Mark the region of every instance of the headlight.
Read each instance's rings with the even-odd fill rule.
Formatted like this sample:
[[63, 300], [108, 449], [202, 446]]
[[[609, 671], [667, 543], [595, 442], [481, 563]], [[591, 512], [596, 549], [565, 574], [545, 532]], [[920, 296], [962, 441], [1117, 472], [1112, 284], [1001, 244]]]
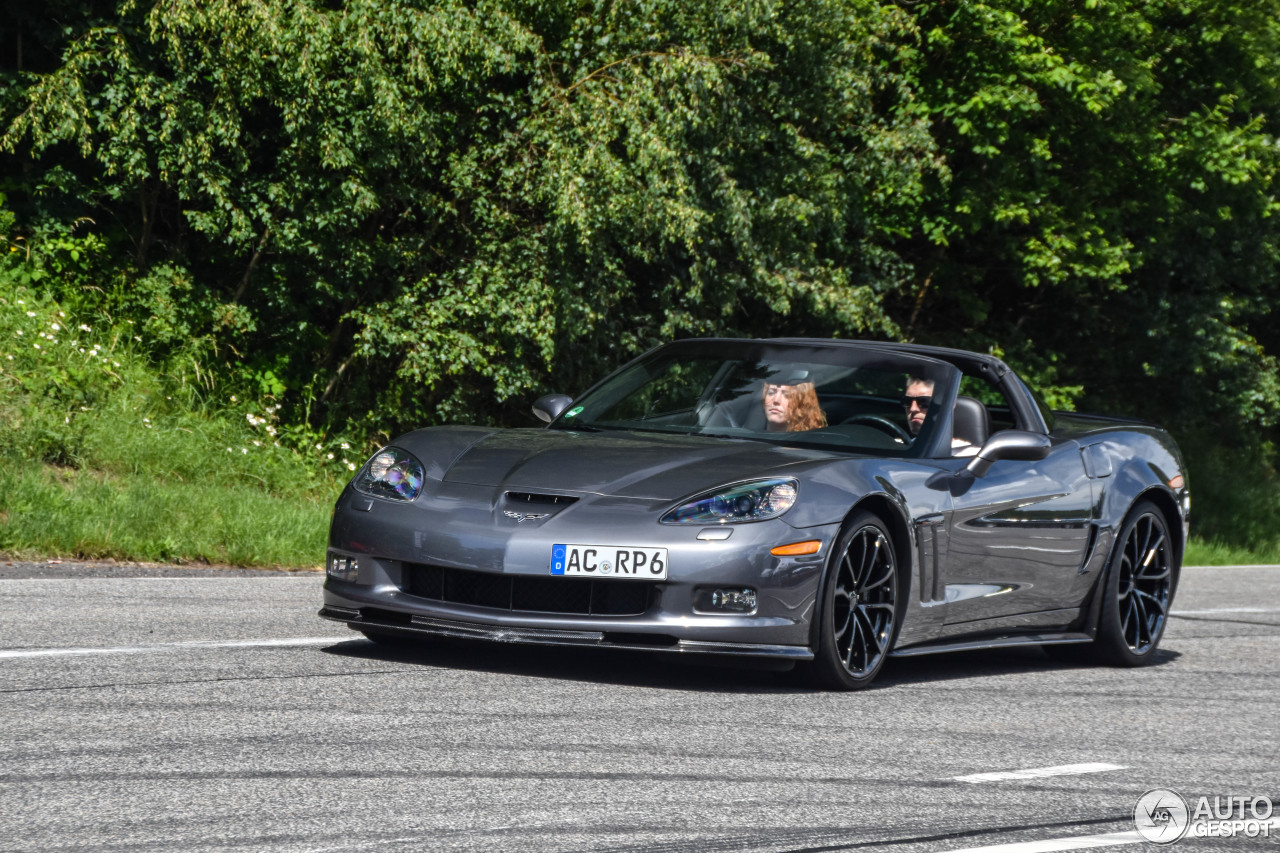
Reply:
[[790, 479], [771, 479], [732, 485], [702, 494], [665, 514], [660, 521], [664, 523], [698, 524], [754, 522], [774, 518], [784, 513], [794, 505], [797, 497], [797, 481]]
[[393, 447], [387, 447], [377, 452], [367, 463], [353, 483], [356, 489], [368, 494], [391, 499], [409, 501], [414, 500], [421, 492], [424, 479], [424, 470], [422, 465], [415, 457], [403, 450]]

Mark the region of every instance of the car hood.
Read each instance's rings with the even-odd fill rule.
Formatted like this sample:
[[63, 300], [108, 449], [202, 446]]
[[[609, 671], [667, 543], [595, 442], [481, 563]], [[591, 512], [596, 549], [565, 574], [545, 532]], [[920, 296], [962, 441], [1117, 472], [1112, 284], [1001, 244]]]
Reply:
[[440, 428], [416, 431], [395, 442], [420, 458], [427, 466], [429, 475], [445, 482], [492, 487], [506, 491], [588, 493], [620, 497], [673, 500], [701, 490], [756, 477], [780, 475], [800, 464], [845, 457], [824, 451], [775, 445], [751, 440], [629, 432], [592, 433], [539, 429], [521, 429], [492, 432], [473, 428]]

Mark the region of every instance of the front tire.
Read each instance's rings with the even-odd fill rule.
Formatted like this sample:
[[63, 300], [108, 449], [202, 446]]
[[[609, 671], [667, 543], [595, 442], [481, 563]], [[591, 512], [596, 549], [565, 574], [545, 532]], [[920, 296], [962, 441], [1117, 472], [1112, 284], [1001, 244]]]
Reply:
[[1134, 667], [1151, 663], [1166, 624], [1177, 582], [1179, 567], [1175, 544], [1170, 536], [1168, 522], [1161, 509], [1149, 501], [1141, 501], [1132, 508], [1123, 525], [1111, 558], [1094, 650], [1102, 662], [1117, 666]]
[[837, 540], [825, 577], [817, 609], [818, 625], [811, 674], [820, 685], [833, 689], [852, 690], [865, 688], [876, 678], [892, 648], [899, 625], [899, 576], [895, 550], [889, 530], [877, 516], [860, 511], [848, 520]]

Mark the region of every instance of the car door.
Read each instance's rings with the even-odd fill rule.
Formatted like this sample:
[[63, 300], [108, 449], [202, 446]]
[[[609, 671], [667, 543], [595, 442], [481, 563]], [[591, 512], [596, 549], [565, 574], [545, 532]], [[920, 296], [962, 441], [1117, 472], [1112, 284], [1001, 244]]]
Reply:
[[948, 521], [949, 544], [943, 569], [947, 626], [1008, 617], [1019, 627], [1051, 627], [1068, 622], [1073, 614], [1064, 611], [1078, 606], [1082, 586], [1078, 580], [1088, 547], [1093, 494], [1075, 441], [1057, 441], [1046, 458], [1037, 461], [1001, 460], [994, 463], [985, 476], [973, 479], [963, 488], [954, 489]]

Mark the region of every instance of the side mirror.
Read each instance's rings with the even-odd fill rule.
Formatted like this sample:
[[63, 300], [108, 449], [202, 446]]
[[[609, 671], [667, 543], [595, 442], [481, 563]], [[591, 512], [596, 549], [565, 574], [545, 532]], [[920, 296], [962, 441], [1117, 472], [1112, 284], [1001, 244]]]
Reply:
[[573, 398], [563, 394], [548, 394], [537, 399], [532, 406], [533, 413], [542, 421], [549, 423], [561, 414], [573, 402]]
[[991, 435], [986, 442], [964, 469], [976, 478], [985, 476], [992, 464], [997, 461], [1006, 459], [1011, 460], [1034, 461], [1044, 459], [1050, 451], [1051, 443], [1047, 435], [1027, 431], [1010, 429], [997, 432]]

